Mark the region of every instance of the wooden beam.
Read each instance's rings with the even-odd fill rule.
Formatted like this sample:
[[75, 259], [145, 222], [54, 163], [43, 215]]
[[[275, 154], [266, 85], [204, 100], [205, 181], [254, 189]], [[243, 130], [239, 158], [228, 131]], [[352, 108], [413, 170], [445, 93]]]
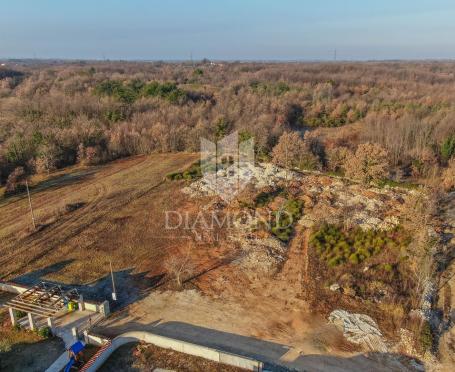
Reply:
[[7, 305], [12, 308], [23, 312], [32, 313], [36, 315], [42, 316], [45, 317], [51, 317], [55, 315], [56, 313], [49, 312], [36, 310], [37, 309], [31, 309], [24, 306], [12, 305]]
[[12, 299], [12, 300], [8, 302], [8, 304], [12, 304], [28, 306], [37, 308], [48, 311], [58, 311], [59, 309], [42, 305], [38, 305], [36, 304], [19, 301]]

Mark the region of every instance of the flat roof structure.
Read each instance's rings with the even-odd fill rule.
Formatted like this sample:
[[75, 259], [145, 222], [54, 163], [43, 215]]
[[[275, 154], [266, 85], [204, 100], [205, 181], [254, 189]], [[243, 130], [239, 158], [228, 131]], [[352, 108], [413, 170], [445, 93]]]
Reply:
[[43, 282], [41, 282], [15, 297], [4, 305], [16, 310], [33, 314], [49, 318], [54, 317], [59, 312], [64, 309], [69, 301], [78, 301], [79, 295], [76, 289], [65, 290], [59, 285]]

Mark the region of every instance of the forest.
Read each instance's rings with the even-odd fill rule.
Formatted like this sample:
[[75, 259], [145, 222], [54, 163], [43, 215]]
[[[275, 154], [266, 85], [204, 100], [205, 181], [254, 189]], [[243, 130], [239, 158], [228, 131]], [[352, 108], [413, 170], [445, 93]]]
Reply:
[[78, 163], [94, 165], [137, 154], [199, 151], [200, 137], [215, 140], [235, 130], [244, 138], [254, 137], [257, 159], [261, 161], [272, 160], [279, 165], [339, 174], [369, 182], [404, 183], [438, 183], [448, 190], [455, 188], [455, 64], [449, 62], [282, 63], [212, 62], [205, 60], [196, 63], [132, 62], [103, 62], [7, 61], [0, 69], [0, 179], [7, 195], [21, 190], [21, 180], [29, 174], [48, 173], [60, 168]]

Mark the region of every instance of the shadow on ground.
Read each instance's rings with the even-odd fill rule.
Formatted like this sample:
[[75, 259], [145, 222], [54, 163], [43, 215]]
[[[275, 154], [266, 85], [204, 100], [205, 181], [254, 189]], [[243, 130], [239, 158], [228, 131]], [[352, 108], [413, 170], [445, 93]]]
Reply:
[[[326, 355], [304, 355], [286, 345], [216, 330], [175, 321], [161, 323], [157, 321], [146, 325], [135, 322], [128, 323], [128, 331], [144, 331], [184, 341], [259, 360], [265, 363], [265, 369], [272, 371], [353, 371], [424, 371], [422, 363], [418, 360], [398, 354], [388, 353], [370, 353], [360, 354], [350, 357], [342, 357]], [[105, 328], [101, 326], [94, 331], [111, 337], [122, 334], [126, 331], [124, 327], [111, 327]]]
[[[74, 184], [81, 184], [86, 181], [92, 179], [98, 170], [98, 168], [91, 169], [87, 169], [76, 171], [69, 173], [57, 175], [38, 183], [29, 189], [32, 195], [36, 192], [39, 192], [56, 189], [69, 185]], [[27, 197], [26, 191], [22, 191], [11, 195], [6, 195], [0, 199], [0, 206], [1, 206], [12, 201], [20, 200]]]
[[74, 261], [72, 260], [65, 260], [14, 278], [11, 282], [28, 286], [32, 286], [42, 281], [59, 285], [65, 289], [75, 288], [79, 293], [83, 295], [85, 300], [90, 300], [100, 302], [107, 300], [110, 302], [110, 306], [113, 311], [118, 310], [147, 296], [151, 290], [161, 283], [165, 274], [149, 276], [149, 272], [134, 273], [134, 269], [129, 269], [113, 272], [115, 286], [117, 295], [117, 301], [112, 301], [112, 296], [113, 288], [111, 275], [107, 275], [93, 282], [85, 284], [69, 284], [61, 283], [46, 279], [46, 276], [58, 272]]
[[0, 351], [0, 371], [16, 372], [28, 372], [43, 371], [51, 365], [65, 350], [65, 346], [62, 340], [56, 337], [31, 343], [19, 343], [12, 346], [10, 350], [6, 351]]

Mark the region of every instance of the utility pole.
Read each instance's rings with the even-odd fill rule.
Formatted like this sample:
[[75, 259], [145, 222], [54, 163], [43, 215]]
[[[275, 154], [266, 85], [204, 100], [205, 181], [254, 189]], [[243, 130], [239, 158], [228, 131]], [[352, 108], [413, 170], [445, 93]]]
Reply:
[[30, 212], [31, 212], [32, 222], [34, 230], [36, 230], [35, 218], [34, 215], [31, 198], [29, 190], [28, 182], [26, 178], [25, 180], [26, 188], [28, 197]]
[[113, 274], [112, 263], [110, 259], [110, 268], [112, 283], [113, 290], [112, 294], [112, 298], [115, 302], [117, 299], [115, 285], [114, 276]]

